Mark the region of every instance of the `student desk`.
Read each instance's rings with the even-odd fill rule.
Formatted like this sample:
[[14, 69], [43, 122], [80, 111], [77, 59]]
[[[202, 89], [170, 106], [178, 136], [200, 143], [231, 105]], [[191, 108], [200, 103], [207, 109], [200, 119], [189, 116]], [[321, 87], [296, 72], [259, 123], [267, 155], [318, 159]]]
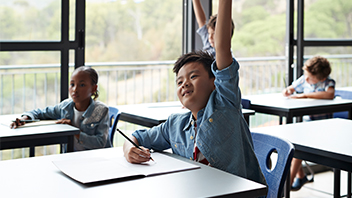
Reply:
[[[73, 152], [74, 135], [80, 132], [78, 128], [68, 125], [62, 124], [58, 124], [35, 126], [30, 126], [21, 128], [10, 129], [9, 125], [5, 125], [4, 123], [9, 123], [21, 115], [1, 115], [0, 118], [1, 122], [0, 127], [0, 150], [6, 149], [10, 149], [28, 147], [35, 148], [33, 147], [38, 146], [56, 144], [67, 144], [67, 152]], [[30, 157], [34, 157], [34, 149], [30, 149]]]
[[[284, 96], [280, 93], [271, 94], [253, 95], [243, 96], [243, 98], [251, 100], [251, 109], [255, 110], [256, 112], [274, 115], [282, 116], [286, 117], [287, 123], [293, 123], [293, 117], [300, 117], [306, 115], [318, 114], [325, 113], [329, 113], [345, 111], [349, 111], [349, 116], [351, 119], [352, 111], [352, 100], [337, 98], [332, 100], [318, 99], [290, 99]], [[281, 125], [281, 118], [280, 123]]]
[[[171, 102], [148, 103], [131, 105], [116, 106], [121, 111], [120, 120], [147, 127], [152, 127], [160, 124], [166, 121], [169, 116], [174, 113], [185, 113], [190, 111], [182, 107], [181, 103], [178, 101]], [[249, 126], [249, 116], [255, 114], [255, 110], [243, 109], [242, 108], [242, 112]]]
[[[94, 197], [163, 197], [181, 197], [185, 198], [202, 197], [256, 197], [266, 195], [266, 186], [225, 172], [212, 167], [207, 166], [197, 163], [202, 168], [136, 179], [113, 180], [94, 184], [84, 185], [71, 179], [60, 171], [51, 161], [96, 157], [105, 158], [111, 158], [115, 156], [123, 156], [122, 147], [101, 149], [45, 156], [39, 157], [0, 161], [0, 175], [1, 197], [83, 197], [87, 198]], [[196, 163], [176, 155], [164, 153], [190, 163]]]
[[[336, 119], [317, 120], [319, 121], [306, 122], [258, 128], [252, 128], [250, 131], [268, 134], [289, 140], [294, 145], [295, 149], [294, 157], [335, 168], [334, 189], [334, 197], [340, 197], [340, 170], [344, 170], [349, 172], [349, 178], [352, 171], [352, 120], [334, 118]], [[348, 194], [351, 198], [351, 181], [349, 179]], [[286, 183], [291, 183], [288, 176]]]

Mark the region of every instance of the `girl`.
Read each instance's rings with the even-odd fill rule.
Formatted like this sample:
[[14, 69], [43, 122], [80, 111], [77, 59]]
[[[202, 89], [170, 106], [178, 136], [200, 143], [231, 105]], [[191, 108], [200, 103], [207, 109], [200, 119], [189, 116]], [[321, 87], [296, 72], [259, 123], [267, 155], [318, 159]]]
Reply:
[[37, 119], [45, 120], [54, 119], [58, 119], [57, 124], [68, 124], [76, 127], [80, 129], [80, 134], [75, 135], [74, 148], [75, 151], [94, 149], [98, 148], [111, 147], [111, 144], [108, 135], [109, 126], [108, 121], [109, 120], [108, 113], [108, 107], [103, 103], [96, 100], [98, 96], [97, 86], [98, 80], [98, 74], [94, 69], [86, 66], [81, 66], [74, 70], [71, 77], [69, 89], [69, 93], [71, 97], [54, 106], [50, 106], [43, 109], [38, 109], [30, 111], [24, 113], [20, 119], [16, 118], [16, 122], [11, 123], [11, 129], [26, 124], [20, 120]]

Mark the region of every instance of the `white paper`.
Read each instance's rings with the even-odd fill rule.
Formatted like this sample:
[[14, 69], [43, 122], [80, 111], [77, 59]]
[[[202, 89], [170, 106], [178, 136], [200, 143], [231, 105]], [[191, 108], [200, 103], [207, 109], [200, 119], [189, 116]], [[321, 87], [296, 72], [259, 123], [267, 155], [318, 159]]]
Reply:
[[135, 176], [147, 176], [170, 173], [175, 172], [188, 170], [193, 169], [200, 168], [199, 166], [189, 163], [158, 153], [153, 153], [152, 157], [156, 162], [151, 161], [141, 164], [131, 164], [122, 156], [114, 158], [87, 158], [75, 159], [60, 161], [53, 161], [56, 167], [58, 168], [65, 174], [73, 179], [82, 183], [89, 183], [108, 180], [121, 178], [125, 178]]

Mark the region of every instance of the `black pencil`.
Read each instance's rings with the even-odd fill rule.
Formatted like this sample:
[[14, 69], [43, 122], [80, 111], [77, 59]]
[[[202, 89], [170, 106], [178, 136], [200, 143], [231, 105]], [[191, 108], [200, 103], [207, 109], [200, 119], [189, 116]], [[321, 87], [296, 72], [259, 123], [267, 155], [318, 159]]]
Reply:
[[[138, 145], [134, 142], [120, 130], [117, 128], [117, 131], [123, 136], [137, 148], [143, 151], [142, 148], [138, 147], [140, 146]], [[150, 160], [154, 161], [151, 156], [150, 159]]]

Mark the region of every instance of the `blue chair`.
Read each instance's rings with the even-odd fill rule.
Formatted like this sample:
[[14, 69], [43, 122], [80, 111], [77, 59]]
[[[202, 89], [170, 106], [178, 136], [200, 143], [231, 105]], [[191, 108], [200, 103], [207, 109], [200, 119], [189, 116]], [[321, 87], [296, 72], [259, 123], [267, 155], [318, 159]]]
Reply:
[[113, 141], [114, 135], [116, 131], [116, 129], [120, 114], [121, 114], [117, 108], [109, 106], [109, 139], [111, 143], [112, 147], [113, 145]]
[[251, 107], [251, 101], [247, 99], [241, 99], [242, 108], [246, 109], [250, 109]]
[[[352, 99], [352, 91], [342, 90], [335, 90], [335, 97], [341, 97], [343, 99]], [[333, 118], [343, 118], [347, 119], [349, 118], [348, 115], [348, 111], [344, 111], [346, 112], [339, 112], [333, 113]]]
[[[282, 197], [283, 189], [285, 181], [290, 169], [290, 167], [294, 152], [294, 146], [289, 142], [283, 139], [270, 135], [252, 132], [251, 134], [253, 140], [254, 150], [260, 166], [264, 176], [267, 182], [268, 188], [267, 198], [275, 198]], [[277, 152], [277, 164], [272, 164], [270, 157], [273, 152]]]

